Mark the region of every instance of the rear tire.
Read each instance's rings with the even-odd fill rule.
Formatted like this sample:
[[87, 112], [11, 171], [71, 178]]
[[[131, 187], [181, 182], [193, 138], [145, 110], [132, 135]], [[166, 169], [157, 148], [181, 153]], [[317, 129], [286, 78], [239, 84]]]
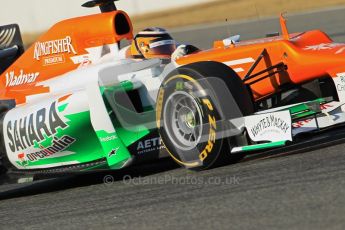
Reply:
[[215, 78], [221, 80], [223, 85], [229, 90], [234, 100], [238, 106], [243, 116], [251, 115], [254, 111], [254, 109], [250, 93], [238, 75], [234, 71], [224, 64], [215, 62], [199, 62], [181, 67], [169, 74], [164, 80], [158, 93], [157, 106], [157, 123], [159, 132], [163, 142], [170, 155], [176, 162], [185, 167], [194, 170], [202, 170], [217, 166], [231, 163], [235, 163], [242, 159], [245, 155], [231, 155], [230, 152], [232, 146], [236, 145], [236, 139], [241, 137], [223, 139], [219, 135], [219, 126], [216, 122], [229, 117], [222, 109], [231, 106], [230, 103], [224, 103], [224, 93], [213, 83]]
[[0, 105], [0, 176], [4, 174], [8, 171], [8, 169], [10, 166], [10, 164], [6, 154], [5, 142], [3, 132], [3, 123], [4, 117], [7, 112], [9, 109], [9, 107], [5, 105]]

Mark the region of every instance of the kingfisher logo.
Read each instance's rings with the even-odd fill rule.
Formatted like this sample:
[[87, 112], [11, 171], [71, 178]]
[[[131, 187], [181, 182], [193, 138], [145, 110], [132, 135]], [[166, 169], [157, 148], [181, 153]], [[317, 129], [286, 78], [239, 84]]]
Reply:
[[66, 38], [51, 41], [41, 42], [37, 42], [35, 43], [34, 54], [34, 59], [38, 60], [39, 61], [42, 56], [54, 55], [64, 53], [70, 53], [77, 54], [77, 53], [74, 48], [72, 42], [72, 38], [69, 36], [64, 37]]

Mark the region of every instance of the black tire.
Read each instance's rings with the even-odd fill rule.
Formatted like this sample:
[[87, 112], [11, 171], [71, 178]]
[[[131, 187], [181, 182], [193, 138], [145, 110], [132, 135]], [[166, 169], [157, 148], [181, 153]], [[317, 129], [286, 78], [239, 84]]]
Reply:
[[[228, 117], [229, 109], [225, 113], [222, 108], [230, 107], [228, 103], [224, 103], [224, 92], [220, 92], [219, 87], [215, 84], [213, 79], [217, 79], [217, 82], [221, 82], [231, 94], [241, 113], [245, 116], [253, 114], [254, 108], [250, 94], [247, 88], [243, 83], [237, 73], [224, 64], [215, 62], [198, 62], [178, 68], [167, 76], [164, 80], [159, 91], [157, 101], [157, 123], [159, 132], [163, 142], [170, 155], [176, 162], [185, 167], [194, 170], [203, 170], [212, 167], [236, 162], [242, 159], [245, 155], [230, 155], [230, 144], [235, 144], [235, 138], [229, 138], [223, 139], [219, 137], [219, 127], [214, 123]], [[207, 137], [208, 139], [202, 140], [202, 137]]]
[[8, 112], [9, 108], [7, 105], [0, 105], [0, 144], [0, 176], [7, 173], [5, 172], [7, 172], [10, 165], [8, 158], [7, 158], [5, 145], [4, 136], [2, 132], [3, 128], [3, 122], [5, 114]]

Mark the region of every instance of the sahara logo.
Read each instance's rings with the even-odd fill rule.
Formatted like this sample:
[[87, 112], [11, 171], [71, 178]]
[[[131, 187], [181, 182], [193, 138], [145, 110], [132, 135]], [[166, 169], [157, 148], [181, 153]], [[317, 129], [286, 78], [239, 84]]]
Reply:
[[15, 86], [27, 84], [35, 82], [38, 77], [40, 73], [36, 72], [37, 73], [30, 73], [26, 74], [23, 70], [20, 70], [20, 72], [18, 76], [16, 76], [14, 71], [9, 72], [11, 73], [6, 73], [6, 87], [10, 87]]
[[67, 135], [66, 135], [61, 138], [54, 137], [52, 145], [49, 147], [45, 148], [42, 146], [40, 146], [41, 150], [37, 152], [31, 153], [26, 155], [27, 159], [31, 162], [34, 162], [38, 160], [46, 158], [55, 154], [59, 152], [61, 152], [70, 147], [70, 146], [77, 140]]
[[21, 151], [32, 146], [36, 143], [38, 143], [44, 140], [48, 137], [50, 137], [57, 133], [58, 128], [64, 129], [69, 126], [59, 117], [56, 108], [56, 102], [53, 102], [49, 109], [43, 108], [34, 113], [31, 114], [17, 120], [11, 121], [8, 122], [6, 127], [7, 131], [8, 142], [8, 146], [12, 152]]
[[66, 36], [66, 37], [67, 38], [50, 41], [42, 42], [37, 42], [35, 43], [34, 54], [34, 59], [39, 60], [43, 56], [54, 55], [52, 54], [70, 53], [77, 54], [73, 46], [71, 37], [70, 36]]

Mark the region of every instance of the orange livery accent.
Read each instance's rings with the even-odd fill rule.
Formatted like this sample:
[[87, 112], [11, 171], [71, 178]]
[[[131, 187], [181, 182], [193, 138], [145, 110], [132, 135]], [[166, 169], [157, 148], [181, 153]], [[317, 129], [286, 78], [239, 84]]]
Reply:
[[16, 62], [1, 75], [0, 88], [0, 99], [15, 99], [18, 104], [25, 103], [26, 96], [49, 92], [49, 90], [40, 86], [36, 86], [38, 83], [58, 76], [75, 69], [85, 62], [90, 62], [87, 49], [97, 47], [108, 45], [115, 44], [124, 39], [129, 40], [133, 39], [133, 30], [130, 19], [125, 12], [117, 10], [112, 12], [93, 15], [75, 18], [59, 22], [38, 39]]
[[[235, 70], [241, 78], [244, 78], [262, 52], [266, 51], [261, 61], [260, 61], [252, 74], [256, 74], [268, 69], [273, 66], [281, 63], [288, 67], [286, 71], [282, 71], [275, 73], [271, 69], [272, 76], [251, 84], [251, 88], [255, 98], [259, 99], [273, 93], [277, 92], [282, 85], [287, 84], [300, 84], [325, 76], [329, 75], [330, 71], [340, 66], [345, 70], [345, 44], [334, 43], [326, 34], [318, 30], [289, 35], [290, 39], [286, 40], [284, 36], [280, 36], [236, 43], [235, 46], [221, 46], [222, 41], [217, 41], [214, 49], [204, 51], [181, 58], [177, 60], [178, 64], [183, 65], [206, 60], [222, 62]], [[249, 84], [259, 78], [255, 78], [247, 82]]]

